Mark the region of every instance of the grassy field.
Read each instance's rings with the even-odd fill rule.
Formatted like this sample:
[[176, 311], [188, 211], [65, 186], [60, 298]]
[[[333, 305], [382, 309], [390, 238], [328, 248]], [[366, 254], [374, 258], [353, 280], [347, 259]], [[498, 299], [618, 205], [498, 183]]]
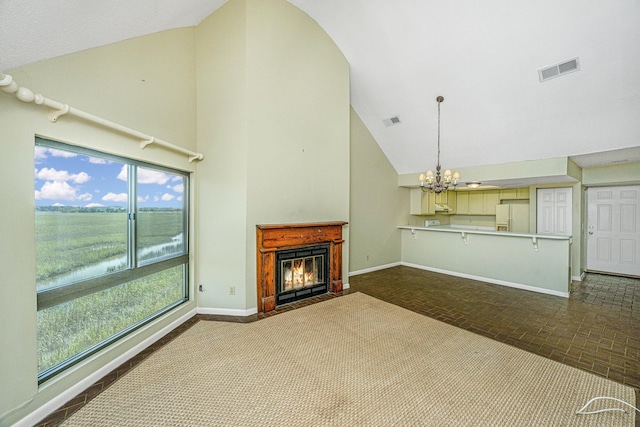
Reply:
[[[62, 212], [36, 211], [36, 281], [39, 287], [49, 280], [81, 268], [106, 261], [125, 257], [127, 250], [127, 212]], [[138, 247], [146, 247], [171, 242], [174, 237], [183, 231], [182, 211], [176, 210], [139, 211], [137, 223], [138, 227]]]
[[[64, 303], [38, 312], [38, 356], [39, 372], [46, 370], [100, 343], [143, 319], [184, 298], [185, 294], [183, 266], [173, 268]], [[101, 210], [79, 212], [61, 211], [36, 211], [36, 273], [38, 286], [81, 268], [126, 256], [127, 246], [127, 214], [123, 212], [109, 212]], [[137, 221], [138, 231], [138, 246], [149, 247], [175, 242], [175, 237], [183, 231], [182, 210], [151, 210], [139, 212]]]
[[38, 312], [38, 370], [41, 372], [66, 360], [96, 345], [145, 318], [182, 299], [184, 295], [183, 274], [183, 266], [178, 266], [162, 272], [49, 308]]

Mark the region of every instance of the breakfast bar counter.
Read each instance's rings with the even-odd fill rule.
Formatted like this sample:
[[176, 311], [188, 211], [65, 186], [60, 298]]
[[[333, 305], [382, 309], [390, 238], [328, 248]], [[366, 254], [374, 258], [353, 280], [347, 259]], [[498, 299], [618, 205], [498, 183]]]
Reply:
[[398, 227], [401, 231], [402, 264], [412, 267], [538, 292], [564, 297], [568, 297], [571, 280], [570, 262], [571, 256], [571, 236], [515, 233], [443, 226], [435, 227], [424, 227], [403, 225]]

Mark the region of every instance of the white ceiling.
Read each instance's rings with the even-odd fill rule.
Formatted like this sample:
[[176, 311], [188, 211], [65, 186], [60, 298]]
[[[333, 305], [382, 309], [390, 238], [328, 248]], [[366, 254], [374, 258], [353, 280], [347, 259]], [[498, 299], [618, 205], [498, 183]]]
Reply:
[[[437, 95], [443, 95], [441, 127], [441, 160], [444, 168], [450, 168], [567, 156], [586, 167], [640, 160], [640, 0], [536, 0], [453, 0], [288, 0], [318, 22], [341, 49], [351, 66], [351, 103], [378, 142], [398, 173], [411, 173], [434, 167], [437, 153]], [[0, 0], [0, 72], [30, 63], [171, 28], [196, 25], [227, 0]], [[580, 70], [540, 84], [536, 70], [577, 57], [580, 61]], [[397, 115], [402, 123], [387, 128], [382, 121]]]

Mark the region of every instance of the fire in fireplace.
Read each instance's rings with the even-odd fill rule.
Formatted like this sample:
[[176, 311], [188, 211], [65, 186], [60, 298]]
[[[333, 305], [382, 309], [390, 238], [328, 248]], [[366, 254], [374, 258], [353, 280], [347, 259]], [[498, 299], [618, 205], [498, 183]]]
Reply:
[[329, 245], [320, 245], [311, 247], [276, 251], [276, 301], [277, 305], [291, 302], [328, 292], [329, 262], [328, 263]]

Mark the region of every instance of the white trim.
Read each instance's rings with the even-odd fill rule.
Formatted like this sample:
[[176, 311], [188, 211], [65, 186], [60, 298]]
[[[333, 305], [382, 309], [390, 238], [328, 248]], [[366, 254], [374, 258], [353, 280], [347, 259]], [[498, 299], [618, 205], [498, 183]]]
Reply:
[[252, 308], [248, 309], [237, 309], [215, 308], [206, 308], [199, 307], [197, 310], [197, 314], [210, 315], [218, 315], [235, 316], [244, 317], [252, 315], [257, 313], [257, 307]]
[[70, 387], [65, 391], [59, 394], [14, 424], [13, 427], [31, 426], [37, 423], [59, 408], [67, 402], [81, 393], [109, 373], [141, 352], [179, 326], [191, 318], [196, 314], [196, 308], [188, 312], [154, 334], [94, 372]]
[[523, 284], [522, 284], [478, 276], [446, 270], [428, 267], [416, 264], [402, 262], [401, 265], [415, 268], [439, 273], [475, 280], [510, 287], [546, 294], [568, 298], [569, 298], [569, 292], [563, 292], [546, 289]]
[[384, 265], [369, 268], [355, 271], [351, 272], [349, 272], [349, 277], [376, 271], [385, 269], [402, 265], [404, 264], [400, 262], [395, 262], [397, 263], [392, 263]]
[[343, 290], [345, 289], [349, 289], [350, 287], [349, 283], [343, 283]]

